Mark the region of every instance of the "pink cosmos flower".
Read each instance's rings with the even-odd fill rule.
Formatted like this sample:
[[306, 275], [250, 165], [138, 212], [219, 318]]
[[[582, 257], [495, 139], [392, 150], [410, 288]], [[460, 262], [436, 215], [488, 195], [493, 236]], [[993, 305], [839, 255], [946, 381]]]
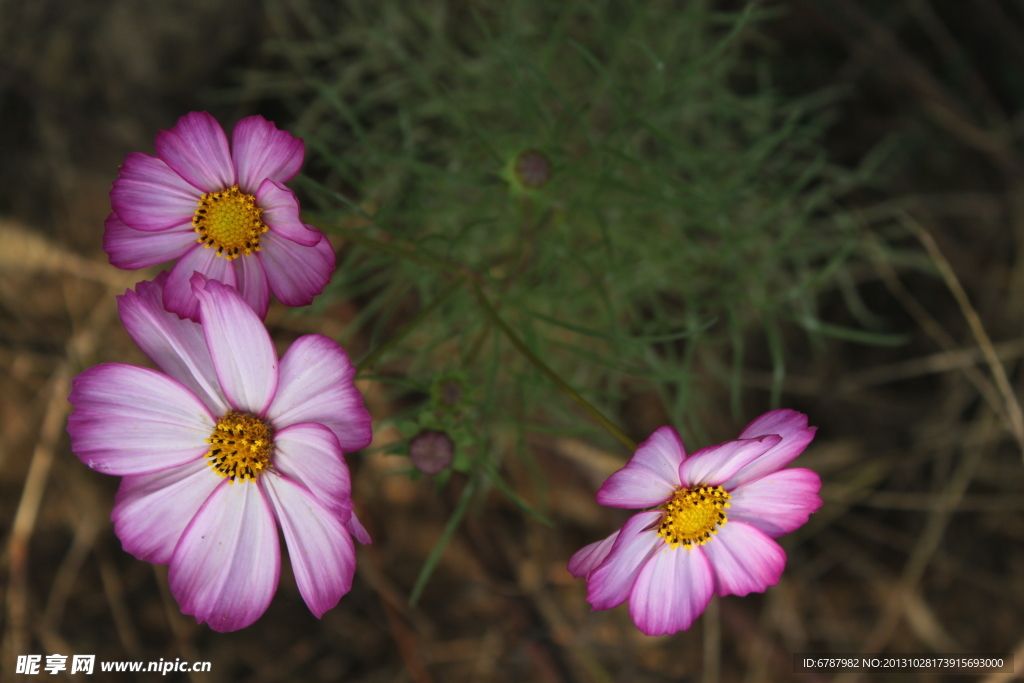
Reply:
[[304, 159], [304, 143], [258, 115], [242, 119], [233, 129], [231, 150], [224, 130], [207, 112], [193, 112], [182, 117], [171, 130], [158, 133], [155, 143], [157, 156], [132, 152], [121, 167], [111, 190], [112, 211], [105, 223], [104, 248], [114, 266], [124, 269], [138, 269], [178, 258], [164, 289], [164, 306], [180, 316], [198, 320], [198, 302], [191, 292], [190, 279], [194, 270], [236, 288], [262, 319], [267, 313], [270, 292], [288, 306], [305, 306], [324, 289], [336, 264], [333, 249], [322, 232], [300, 221], [297, 197], [282, 184], [297, 175]]
[[297, 339], [280, 360], [260, 319], [233, 288], [197, 273], [190, 280], [199, 305], [199, 324], [165, 311], [161, 304], [170, 278], [165, 272], [153, 282], [142, 282], [118, 298], [120, 317], [132, 338], [163, 372], [120, 363], [95, 365], [74, 379], [69, 399], [75, 408], [67, 423], [73, 450], [87, 466], [104, 473], [123, 476], [111, 518], [125, 550], [140, 559], [169, 566], [170, 586], [183, 611], [217, 631], [230, 631], [250, 625], [267, 609], [278, 584], [280, 559], [277, 525], [283, 530], [300, 594], [318, 618], [350, 589], [355, 566], [353, 535], [364, 544], [371, 541], [352, 511], [350, 476], [342, 453], [365, 447], [371, 441], [371, 419], [353, 382], [355, 371], [341, 346], [324, 336], [311, 334]]
[[625, 508], [650, 508], [631, 517], [619, 531], [576, 552], [567, 566], [573, 577], [587, 579], [588, 601], [595, 610], [610, 609], [628, 600], [632, 621], [647, 635], [671, 634], [688, 628], [705, 609], [714, 592], [724, 596], [761, 592], [778, 582], [785, 564], [786, 554], [773, 539], [799, 528], [822, 503], [818, 495], [821, 483], [817, 474], [804, 468], [782, 469], [805, 449], [816, 433], [803, 414], [790, 410], [774, 410], [749, 423], [737, 440], [699, 450], [688, 458], [678, 433], [669, 426], [661, 427], [639, 447], [625, 467], [612, 475], [599, 490], [596, 501], [607, 506]]

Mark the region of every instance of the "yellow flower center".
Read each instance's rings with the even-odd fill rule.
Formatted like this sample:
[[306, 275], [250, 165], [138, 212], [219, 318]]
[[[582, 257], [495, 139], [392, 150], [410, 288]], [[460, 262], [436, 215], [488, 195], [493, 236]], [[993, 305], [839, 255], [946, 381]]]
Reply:
[[199, 235], [198, 242], [203, 243], [205, 248], [216, 248], [218, 256], [223, 256], [229, 260], [237, 258], [241, 252], [247, 255], [260, 250], [259, 239], [268, 229], [261, 219], [261, 209], [256, 205], [254, 195], [242, 193], [236, 185], [223, 191], [203, 194], [200, 199], [192, 221], [193, 228]]
[[730, 495], [720, 486], [703, 486], [694, 488], [677, 490], [671, 499], [659, 507], [664, 511], [657, 533], [674, 549], [681, 545], [688, 548], [694, 545], [703, 545], [728, 521], [726, 516], [722, 510], [730, 507], [729, 501]]
[[206, 456], [213, 471], [219, 475], [228, 478], [233, 484], [236, 480], [245, 481], [256, 481], [262, 471], [270, 466], [273, 445], [270, 429], [264, 421], [251, 415], [229, 410], [218, 422], [210, 438], [205, 441], [212, 445]]

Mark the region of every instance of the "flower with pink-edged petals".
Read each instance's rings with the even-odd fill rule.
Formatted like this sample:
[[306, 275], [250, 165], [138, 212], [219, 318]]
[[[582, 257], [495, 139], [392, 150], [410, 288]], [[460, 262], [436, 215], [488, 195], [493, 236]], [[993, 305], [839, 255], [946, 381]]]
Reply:
[[195, 273], [190, 281], [199, 305], [199, 323], [178, 317], [161, 306], [169, 278], [165, 272], [153, 282], [142, 282], [118, 298], [120, 316], [129, 334], [161, 371], [114, 362], [94, 366], [73, 379], [69, 400], [75, 408], [67, 423], [73, 451], [89, 468], [123, 477], [111, 516], [125, 551], [154, 564], [169, 564], [169, 585], [182, 610], [219, 632], [235, 630], [251, 624], [267, 609], [278, 584], [280, 559], [277, 525], [282, 529], [300, 594], [318, 618], [350, 589], [355, 566], [353, 535], [364, 544], [370, 539], [352, 511], [350, 475], [342, 454], [365, 447], [371, 441], [371, 419], [354, 384], [354, 368], [340, 345], [321, 335], [300, 336], [280, 359], [261, 320], [233, 288]]
[[595, 611], [612, 608], [628, 600], [630, 615], [639, 629], [647, 635], [664, 635], [687, 629], [708, 605], [713, 593], [740, 595], [762, 591], [778, 582], [787, 559], [784, 550], [773, 540], [803, 525], [822, 502], [818, 495], [821, 483], [817, 474], [805, 468], [782, 469], [803, 451], [815, 435], [816, 428], [808, 428], [807, 416], [792, 410], [774, 410], [752, 421], [737, 440], [702, 449], [687, 457], [680, 435], [670, 426], [661, 427], [639, 447], [625, 467], [611, 475], [598, 492], [596, 501], [609, 507], [647, 509], [631, 517], [619, 531], [576, 552], [569, 562], [568, 569], [575, 578], [587, 577], [588, 601]]
[[335, 265], [335, 254], [322, 232], [300, 221], [297, 197], [283, 184], [299, 173], [304, 157], [304, 143], [258, 115], [242, 119], [233, 129], [231, 147], [221, 125], [207, 112], [192, 112], [182, 117], [172, 129], [158, 133], [155, 143], [157, 157], [137, 152], [128, 155], [111, 190], [112, 212], [105, 221], [104, 248], [114, 266], [124, 269], [137, 269], [177, 259], [164, 290], [163, 306], [182, 317], [198, 320], [199, 305], [189, 282], [194, 271], [237, 288], [247, 303], [263, 318], [268, 310], [270, 291], [286, 306], [306, 306], [327, 284]]

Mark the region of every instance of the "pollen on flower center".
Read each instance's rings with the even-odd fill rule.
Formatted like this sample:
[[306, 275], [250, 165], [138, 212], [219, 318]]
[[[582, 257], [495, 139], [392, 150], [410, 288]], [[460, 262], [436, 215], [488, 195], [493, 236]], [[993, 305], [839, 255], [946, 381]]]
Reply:
[[693, 488], [677, 490], [671, 499], [660, 507], [664, 512], [657, 532], [673, 549], [681, 545], [687, 548], [697, 545], [704, 545], [728, 520], [722, 509], [731, 507], [729, 503], [730, 495], [720, 486], [702, 486]]
[[213, 471], [231, 481], [256, 481], [263, 470], [269, 467], [273, 445], [270, 428], [264, 421], [251, 415], [229, 410], [218, 422], [212, 434], [206, 441], [211, 447], [206, 456]]
[[261, 219], [261, 209], [256, 205], [254, 196], [240, 191], [237, 184], [223, 191], [203, 194], [199, 201], [192, 222], [193, 228], [199, 235], [198, 242], [203, 243], [206, 248], [215, 248], [218, 256], [223, 256], [229, 260], [236, 258], [242, 253], [249, 255], [254, 251], [259, 251], [260, 235], [269, 230]]

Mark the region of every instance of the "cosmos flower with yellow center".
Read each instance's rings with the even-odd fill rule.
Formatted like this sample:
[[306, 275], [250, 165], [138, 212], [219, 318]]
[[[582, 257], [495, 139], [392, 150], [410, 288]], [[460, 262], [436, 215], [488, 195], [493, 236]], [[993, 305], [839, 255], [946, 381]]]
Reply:
[[182, 117], [172, 129], [158, 133], [156, 140], [157, 157], [135, 152], [127, 157], [111, 190], [112, 212], [105, 222], [104, 247], [113, 265], [123, 269], [137, 269], [177, 259], [164, 289], [164, 307], [180, 316], [198, 320], [198, 303], [189, 283], [194, 271], [237, 288], [247, 303], [263, 318], [267, 311], [271, 291], [286, 306], [305, 306], [324, 289], [336, 264], [333, 249], [322, 232], [300, 221], [298, 199], [284, 184], [299, 172], [304, 158], [304, 143], [258, 115], [240, 120], [233, 130], [231, 147], [221, 126], [206, 112], [193, 112]]

